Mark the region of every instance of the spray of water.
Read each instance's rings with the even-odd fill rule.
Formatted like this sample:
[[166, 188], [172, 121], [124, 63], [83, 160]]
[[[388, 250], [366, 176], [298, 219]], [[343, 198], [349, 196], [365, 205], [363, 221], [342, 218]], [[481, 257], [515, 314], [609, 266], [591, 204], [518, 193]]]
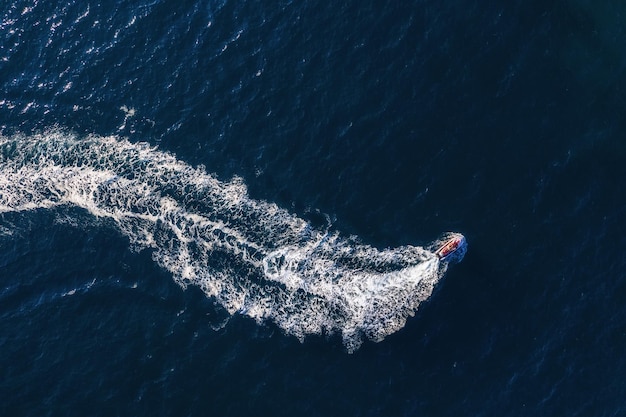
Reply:
[[36, 135], [0, 137], [0, 213], [77, 206], [98, 217], [110, 219], [129, 240], [133, 250], [152, 249], [154, 261], [167, 270], [181, 286], [196, 285], [232, 314], [244, 314], [260, 322], [271, 320], [285, 332], [303, 340], [309, 334], [340, 334], [348, 351], [356, 350], [365, 338], [378, 341], [403, 327], [407, 319], [430, 294], [447, 267], [431, 250], [413, 246], [382, 250], [360, 243], [358, 239], [319, 229], [272, 203], [250, 199], [240, 177], [223, 183], [207, 173], [203, 167], [195, 168], [145, 143], [132, 143], [121, 138], [91, 136], [82, 138], [58, 130]]

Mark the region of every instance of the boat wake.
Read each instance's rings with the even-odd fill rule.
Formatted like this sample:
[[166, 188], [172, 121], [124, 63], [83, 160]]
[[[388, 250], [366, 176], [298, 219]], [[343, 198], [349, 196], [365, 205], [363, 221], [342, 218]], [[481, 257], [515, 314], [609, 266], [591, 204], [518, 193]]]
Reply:
[[435, 285], [445, 271], [446, 264], [430, 250], [413, 246], [382, 250], [360, 243], [358, 239], [319, 229], [272, 203], [249, 198], [244, 184], [239, 177], [223, 183], [207, 173], [203, 167], [195, 168], [145, 143], [134, 143], [115, 137], [78, 137], [59, 130], [37, 135], [0, 137], [0, 212], [24, 212], [36, 209], [53, 210], [68, 206], [80, 207], [96, 217], [110, 219], [129, 240], [133, 250], [151, 249], [154, 261], [167, 270], [181, 286], [196, 285], [232, 314], [245, 314], [260, 323], [270, 319], [285, 332], [302, 340], [309, 334], [340, 334], [348, 351], [356, 351], [365, 338], [378, 341], [401, 328], [422, 302], [430, 296]]

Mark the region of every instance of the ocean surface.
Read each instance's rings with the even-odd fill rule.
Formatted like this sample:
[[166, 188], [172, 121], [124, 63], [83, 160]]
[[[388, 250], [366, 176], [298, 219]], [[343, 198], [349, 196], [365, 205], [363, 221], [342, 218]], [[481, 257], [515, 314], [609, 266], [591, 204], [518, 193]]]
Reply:
[[[5, 0], [0, 7], [0, 416], [626, 416], [626, 30], [626, 2], [577, 0], [488, 2], [484, 1], [369, 1]], [[442, 261], [433, 253], [450, 231], [464, 234], [468, 250], [460, 263]]]

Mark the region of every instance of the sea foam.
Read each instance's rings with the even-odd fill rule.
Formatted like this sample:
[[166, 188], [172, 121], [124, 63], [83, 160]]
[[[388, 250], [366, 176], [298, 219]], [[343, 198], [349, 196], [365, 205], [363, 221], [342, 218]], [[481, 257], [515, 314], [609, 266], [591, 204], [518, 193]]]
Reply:
[[207, 173], [203, 167], [193, 167], [170, 154], [145, 143], [134, 143], [122, 138], [93, 136], [81, 137], [58, 130], [34, 135], [0, 136], [0, 213], [77, 206], [95, 216], [109, 219], [128, 239], [133, 250], [151, 249], [154, 261], [170, 272], [177, 284], [198, 286], [231, 314], [245, 314], [260, 323], [271, 320], [285, 332], [302, 340], [309, 334], [340, 334], [348, 351], [355, 351], [365, 338], [377, 341], [402, 328], [421, 303], [428, 298], [445, 271], [445, 265], [429, 250], [414, 245], [380, 250], [360, 242], [358, 238], [314, 227], [304, 220], [270, 202], [251, 199], [241, 178], [224, 182]]

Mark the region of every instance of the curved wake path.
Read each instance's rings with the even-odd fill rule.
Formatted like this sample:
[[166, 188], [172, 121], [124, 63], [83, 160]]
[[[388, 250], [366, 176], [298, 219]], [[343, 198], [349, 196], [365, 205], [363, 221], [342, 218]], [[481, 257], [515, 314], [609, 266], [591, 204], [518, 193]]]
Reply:
[[355, 238], [315, 229], [305, 221], [271, 203], [250, 199], [241, 178], [222, 183], [201, 168], [194, 168], [170, 155], [144, 143], [134, 143], [114, 137], [78, 137], [62, 132], [55, 131], [33, 136], [0, 137], [0, 213], [77, 206], [97, 217], [112, 219], [136, 250], [153, 249], [153, 260], [169, 271], [181, 286], [196, 285], [232, 314], [239, 312], [261, 322], [270, 319], [287, 333], [303, 340], [307, 334], [341, 334], [348, 351], [354, 351], [360, 346], [364, 337], [378, 341], [403, 327], [407, 319], [430, 294], [445, 271], [445, 265], [430, 251], [420, 247], [406, 246], [381, 251], [361, 243]]

